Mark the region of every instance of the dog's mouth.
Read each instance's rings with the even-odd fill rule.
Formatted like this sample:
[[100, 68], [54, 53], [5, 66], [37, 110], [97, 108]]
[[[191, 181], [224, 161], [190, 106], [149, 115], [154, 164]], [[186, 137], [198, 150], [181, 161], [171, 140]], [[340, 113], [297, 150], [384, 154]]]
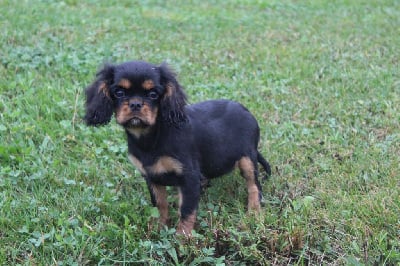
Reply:
[[128, 121], [129, 125], [136, 127], [141, 125], [143, 122], [140, 118], [136, 117], [133, 118]]
[[138, 117], [133, 117], [125, 122], [124, 125], [127, 128], [140, 128], [148, 126], [146, 122], [145, 121]]

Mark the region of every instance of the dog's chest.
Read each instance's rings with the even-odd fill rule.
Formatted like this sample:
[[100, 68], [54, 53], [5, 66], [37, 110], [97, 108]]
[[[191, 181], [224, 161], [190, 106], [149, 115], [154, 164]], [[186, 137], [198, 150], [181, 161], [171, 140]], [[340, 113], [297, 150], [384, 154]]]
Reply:
[[128, 157], [131, 162], [142, 175], [150, 177], [157, 176], [162, 176], [166, 174], [173, 174], [180, 177], [183, 173], [183, 164], [178, 160], [170, 156], [165, 155], [161, 156], [157, 156], [153, 158], [140, 159], [132, 154], [129, 154]]

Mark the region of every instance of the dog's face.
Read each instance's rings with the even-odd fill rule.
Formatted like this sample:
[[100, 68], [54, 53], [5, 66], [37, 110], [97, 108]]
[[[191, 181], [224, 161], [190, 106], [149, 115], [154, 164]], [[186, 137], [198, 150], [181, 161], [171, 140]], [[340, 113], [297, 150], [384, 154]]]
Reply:
[[90, 125], [101, 125], [109, 122], [113, 113], [115, 114], [116, 121], [128, 131], [138, 138], [159, 122], [165, 122], [175, 124], [179, 123], [185, 120], [184, 107], [186, 103], [186, 97], [181, 87], [176, 80], [174, 73], [170, 71], [165, 64], [157, 66], [141, 61], [133, 61], [115, 65], [107, 65], [97, 73], [97, 78], [86, 90], [87, 99], [85, 121]]
[[114, 75], [114, 82], [110, 88], [110, 95], [113, 100], [115, 108], [115, 115], [117, 123], [124, 127], [135, 135], [137, 135], [145, 131], [156, 124], [160, 102], [160, 97], [164, 96], [166, 88], [163, 87], [160, 82], [160, 76], [157, 68], [149, 65], [140, 65], [140, 68], [137, 67], [138, 63], [117, 67], [117, 71]]

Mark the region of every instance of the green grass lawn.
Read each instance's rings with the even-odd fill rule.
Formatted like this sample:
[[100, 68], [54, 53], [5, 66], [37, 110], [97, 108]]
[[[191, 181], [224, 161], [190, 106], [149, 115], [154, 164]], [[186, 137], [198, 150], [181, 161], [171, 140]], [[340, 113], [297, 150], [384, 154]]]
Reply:
[[[246, 0], [224, 1], [56, 1], [50, 0], [16, 1], [2, 0], [0, 7], [0, 265], [167, 265], [284, 265], [288, 264], [359, 265], [400, 265], [400, 2], [395, 0], [369, 1], [268, 1]], [[173, 228], [158, 231], [154, 223], [159, 213], [151, 205], [145, 182], [127, 159], [127, 147], [124, 132], [113, 122], [107, 127], [89, 128], [83, 124], [84, 104], [83, 89], [92, 81], [97, 69], [105, 62], [121, 62], [139, 58], [154, 63], [168, 62], [177, 72], [191, 102], [219, 98], [237, 100], [247, 106], [259, 120], [261, 131], [260, 150], [273, 166], [273, 176], [263, 183], [265, 202], [261, 216], [246, 215], [246, 188], [239, 174], [235, 172], [214, 181], [201, 200], [195, 236], [189, 240], [178, 239]], [[171, 205], [176, 205], [176, 197], [170, 196]], [[177, 221], [176, 207], [171, 213]]]

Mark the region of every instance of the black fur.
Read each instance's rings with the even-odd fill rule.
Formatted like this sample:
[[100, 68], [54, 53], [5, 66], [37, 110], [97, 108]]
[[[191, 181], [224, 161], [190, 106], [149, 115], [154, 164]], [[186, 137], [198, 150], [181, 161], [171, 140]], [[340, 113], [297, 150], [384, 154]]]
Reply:
[[[128, 145], [128, 151], [133, 162], [142, 173], [146, 180], [150, 190], [152, 202], [161, 209], [160, 201], [166, 200], [154, 186], [178, 186], [182, 197], [182, 205], [180, 206], [181, 224], [183, 228], [191, 215], [195, 215], [198, 206], [201, 184], [206, 180], [226, 174], [238, 164], [244, 176], [248, 175], [256, 177], [254, 181], [261, 196], [261, 187], [257, 177], [258, 173], [257, 165], [258, 161], [265, 170], [267, 175], [271, 175], [271, 169], [268, 163], [258, 151], [259, 131], [258, 123], [249, 111], [239, 103], [226, 100], [217, 100], [207, 101], [191, 105], [186, 105], [186, 96], [175, 75], [166, 64], [157, 66], [141, 61], [134, 61], [116, 65], [106, 65], [97, 75], [97, 79], [86, 90], [86, 113], [85, 120], [88, 125], [102, 125], [109, 122], [114, 112], [118, 121], [126, 130]], [[150, 80], [151, 87], [143, 85]], [[164, 215], [165, 220], [169, 216]]]
[[175, 97], [163, 97], [163, 100], [161, 102], [161, 106], [162, 110], [161, 115], [165, 121], [176, 126], [179, 126], [179, 124], [186, 121], [186, 115], [184, 109], [187, 99], [185, 94], [179, 83], [177, 81], [174, 73], [169, 69], [165, 63], [159, 66], [160, 76], [160, 82], [162, 86], [166, 88], [166, 87], [170, 86], [170, 89], [175, 93]]
[[103, 69], [98, 72], [96, 81], [85, 90], [86, 94], [86, 114], [84, 119], [88, 125], [94, 126], [107, 124], [109, 122], [114, 111], [113, 108], [113, 100], [101, 91], [98, 90], [103, 86], [105, 90], [110, 87], [113, 82], [114, 72], [114, 66], [110, 65], [106, 65]]

